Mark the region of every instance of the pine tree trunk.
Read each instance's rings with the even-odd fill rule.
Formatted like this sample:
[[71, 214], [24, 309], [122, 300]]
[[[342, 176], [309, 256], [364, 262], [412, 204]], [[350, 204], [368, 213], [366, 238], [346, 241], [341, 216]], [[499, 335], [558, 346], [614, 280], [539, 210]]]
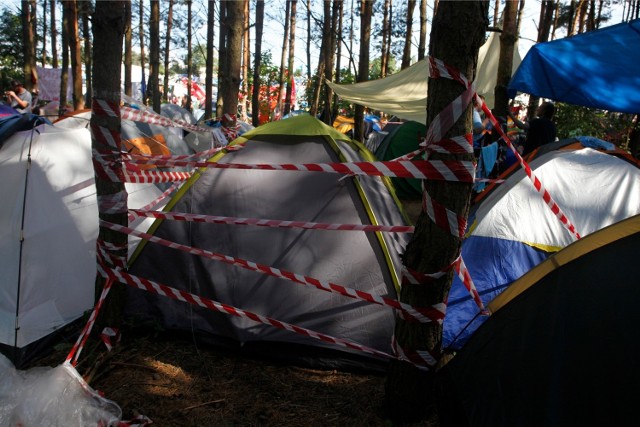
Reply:
[[[360, 47], [359, 56], [359, 66], [357, 80], [359, 82], [363, 82], [368, 80], [369, 64], [369, 47], [371, 28], [371, 24], [373, 8], [373, 0], [363, 0], [361, 3]], [[364, 131], [364, 107], [358, 104], [355, 109], [355, 116], [354, 139], [363, 142], [365, 138]]]
[[262, 40], [263, 34], [264, 12], [265, 4], [264, 0], [257, 0], [256, 4], [255, 31], [255, 42], [254, 63], [253, 78], [252, 101], [252, 123], [254, 127], [259, 126], [260, 104], [260, 91], [261, 81], [260, 77]]
[[292, 97], [294, 81], [294, 68], [295, 46], [296, 21], [297, 5], [297, 0], [291, 0], [290, 27], [290, 32], [288, 52], [289, 53], [288, 60], [288, 70], [287, 87], [285, 97], [285, 102], [283, 116], [285, 116], [289, 114], [292, 108]]
[[[125, 23], [125, 1], [97, 1], [93, 22], [94, 44], [93, 56], [94, 100], [102, 100], [115, 105], [120, 105], [120, 89], [122, 46]], [[96, 115], [95, 108], [91, 118], [92, 140], [92, 150], [100, 152], [120, 151], [120, 117]], [[104, 325], [115, 327], [120, 326], [125, 292], [124, 285], [113, 286], [98, 318], [95, 330], [100, 331]], [[107, 199], [116, 194], [125, 193], [124, 183], [103, 179], [101, 174], [95, 173], [97, 200]], [[115, 232], [100, 226], [98, 239], [122, 248], [112, 253], [126, 258], [128, 238], [126, 234]], [[120, 213], [106, 213], [101, 210], [99, 214], [100, 219], [113, 223], [124, 225], [128, 224], [126, 204]], [[99, 128], [106, 128], [113, 131], [116, 147], [107, 147], [101, 144], [100, 139], [95, 136]], [[99, 296], [105, 280], [98, 274], [96, 281], [96, 296]]]
[[67, 32], [69, 44], [70, 59], [72, 76], [73, 98], [73, 110], [79, 110], [84, 108], [84, 97], [82, 91], [82, 69], [81, 52], [79, 40], [78, 23], [78, 16], [76, 0], [65, 0], [64, 5], [66, 11], [67, 17], [66, 21], [67, 25]]
[[81, 2], [82, 12], [81, 10], [82, 18], [84, 45], [85, 84], [86, 90], [84, 102], [84, 109], [91, 105], [91, 101], [93, 90], [92, 73], [91, 75], [92, 65], [92, 41], [90, 31], [90, 17], [92, 13], [91, 7], [93, 6], [88, 2]]
[[405, 24], [405, 41], [401, 65], [401, 69], [407, 69], [411, 64], [411, 50], [413, 14], [415, 7], [416, 0], [408, 0], [407, 7], [407, 12]]
[[283, 96], [285, 93], [285, 64], [287, 56], [287, 49], [289, 42], [290, 9], [291, 1], [286, 1], [285, 14], [283, 19], [284, 25], [280, 63], [278, 82], [277, 105], [274, 115], [279, 115], [279, 118], [282, 118], [283, 104]]
[[50, 0], [50, 26], [51, 40], [51, 44], [52, 68], [57, 69], [59, 64], [58, 63], [57, 38], [56, 10], [56, 0]]
[[174, 0], [169, 0], [166, 27], [165, 41], [164, 62], [163, 94], [162, 98], [164, 103], [168, 102], [169, 84], [169, 64], [171, 41], [171, 33], [173, 21], [173, 10]]
[[132, 10], [131, 1], [127, 1], [125, 4], [125, 32], [124, 39], [125, 37], [124, 48], [124, 91], [127, 96], [132, 96]]
[[507, 93], [507, 87], [511, 79], [512, 73], [514, 49], [517, 38], [516, 27], [516, 21], [519, 0], [506, 0], [503, 12], [503, 21], [502, 32], [500, 36], [500, 52], [497, 75], [497, 83], [494, 92], [495, 99], [494, 106], [494, 114], [499, 117], [502, 117], [506, 119], [509, 106], [509, 97]]
[[213, 110], [212, 106], [213, 98], [213, 84], [214, 44], [215, 4], [214, 0], [208, 0], [207, 19], [207, 49], [206, 64], [205, 87], [205, 109], [204, 117], [207, 119], [211, 118]]
[[[225, 2], [226, 13], [225, 28], [226, 26], [225, 41], [225, 55], [221, 60], [221, 65], [224, 61], [225, 74], [222, 78], [224, 85], [220, 86], [218, 102], [221, 104], [220, 118], [222, 119], [222, 126], [229, 128], [235, 128], [238, 103], [238, 93], [240, 82], [240, 70], [242, 57], [241, 48], [242, 44], [243, 2], [233, 1]], [[230, 116], [232, 119], [225, 118], [225, 114]]]
[[427, 0], [420, 0], [420, 32], [418, 52], [418, 60], [422, 60], [425, 56], [426, 50], [427, 23]]
[[150, 0], [151, 9], [150, 7], [149, 34], [149, 65], [150, 67], [149, 78], [147, 86], [148, 97], [150, 98], [152, 107], [156, 113], [160, 113], [159, 75], [160, 54], [159, 49], [160, 42], [159, 35], [159, 0]]
[[67, 90], [69, 74], [68, 72], [69, 68], [69, 52], [68, 17], [67, 10], [63, 2], [61, 30], [62, 63], [59, 104], [59, 110], [58, 114], [61, 116], [65, 113], [66, 107], [68, 101], [67, 96]]
[[247, 122], [247, 115], [250, 104], [249, 94], [248, 93], [249, 81], [248, 77], [249, 75], [251, 51], [250, 46], [250, 15], [249, 0], [244, 0], [243, 13], [243, 50], [242, 48], [243, 55], [241, 73], [241, 87], [242, 101], [240, 110], [242, 122]]
[[[474, 79], [479, 47], [484, 41], [485, 31], [488, 25], [488, 1], [467, 1], [463, 2], [440, 2], [432, 26], [430, 55], [457, 69], [470, 80]], [[403, 422], [416, 421], [427, 416], [432, 417], [435, 412], [434, 370], [424, 371], [407, 362], [396, 360], [391, 363], [386, 384], [385, 407], [390, 417], [395, 421]], [[426, 274], [440, 271], [457, 259], [463, 240], [433, 222], [424, 211], [418, 219], [414, 234], [406, 249], [403, 261], [406, 268]], [[435, 355], [442, 354], [442, 326], [436, 322], [426, 323], [409, 322], [397, 317], [395, 332], [396, 343], [406, 352], [427, 351]], [[465, 219], [468, 215], [472, 183], [426, 180], [424, 184], [426, 193], [434, 200]], [[419, 307], [426, 307], [445, 302], [451, 286], [453, 272], [449, 271], [444, 277], [425, 284], [401, 286], [400, 301]], [[442, 78], [436, 79], [430, 78], [427, 101], [427, 123], [433, 122], [434, 117], [462, 93], [465, 89], [460, 83]], [[464, 113], [446, 133], [445, 137], [470, 134], [472, 105], [468, 105]], [[431, 152], [429, 160], [473, 160], [473, 154], [456, 155]]]
[[186, 0], [187, 6], [187, 100], [185, 108], [189, 111], [192, 111], [192, 77], [193, 73], [192, 56], [192, 0]]
[[35, 1], [30, 0], [28, 1], [22, 1], [21, 15], [23, 34], [23, 44], [24, 66], [23, 64], [24, 79], [23, 83], [26, 90], [32, 91], [37, 91], [36, 52], [35, 45], [36, 47], [34, 28], [36, 9]]

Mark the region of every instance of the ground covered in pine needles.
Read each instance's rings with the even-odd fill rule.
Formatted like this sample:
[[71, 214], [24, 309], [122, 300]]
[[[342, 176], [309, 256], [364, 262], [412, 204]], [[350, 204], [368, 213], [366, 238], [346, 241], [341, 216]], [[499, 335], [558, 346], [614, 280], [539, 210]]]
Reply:
[[[124, 421], [143, 414], [150, 418], [155, 426], [386, 426], [394, 425], [383, 413], [385, 375], [319, 370], [280, 364], [264, 360], [244, 357], [227, 352], [200, 346], [191, 341], [157, 336], [140, 336], [117, 344], [111, 352], [103, 352], [103, 345], [89, 342], [83, 351], [77, 369], [94, 389], [98, 390], [121, 407]], [[55, 366], [63, 362], [70, 347], [61, 345], [56, 352], [36, 362], [36, 366]], [[411, 424], [411, 426], [438, 426], [434, 420]]]

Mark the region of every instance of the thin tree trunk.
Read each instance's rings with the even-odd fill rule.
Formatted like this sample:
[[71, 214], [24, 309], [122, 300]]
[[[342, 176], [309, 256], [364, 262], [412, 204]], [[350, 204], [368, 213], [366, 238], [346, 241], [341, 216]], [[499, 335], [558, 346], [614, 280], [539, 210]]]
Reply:
[[[119, 108], [122, 48], [125, 23], [125, 1], [98, 1], [93, 21], [94, 43], [93, 57], [94, 100], [100, 100], [112, 104], [117, 113]], [[121, 151], [120, 129], [121, 123], [119, 115], [111, 116], [97, 115], [95, 107], [91, 119], [92, 141], [92, 150], [101, 153], [117, 153]], [[123, 194], [126, 201], [126, 191], [123, 182], [113, 182], [105, 178], [104, 175], [96, 172], [95, 179], [100, 219], [108, 222], [128, 226], [126, 202], [118, 212], [109, 212], [101, 207], [111, 200]], [[113, 286], [98, 318], [97, 325], [118, 327], [121, 323], [125, 291], [124, 286]], [[128, 239], [126, 234], [100, 227], [98, 240], [119, 249], [110, 249], [113, 255], [121, 257], [126, 260]], [[115, 146], [109, 146], [102, 143], [101, 127], [112, 131]], [[98, 274], [96, 280], [96, 297], [100, 294], [105, 280]]]
[[499, 0], [495, 0], [494, 2], [493, 21], [493, 25], [494, 27], [498, 27], [499, 17], [499, 10], [500, 2]]
[[91, 70], [92, 70], [92, 44], [90, 30], [90, 17], [92, 13], [92, 5], [88, 2], [81, 2], [82, 12], [82, 23], [83, 27], [85, 70], [85, 85], [86, 91], [85, 95], [84, 108], [91, 105], [91, 99], [93, 91], [93, 86]]
[[52, 67], [56, 69], [58, 68], [58, 63], [57, 40], [56, 17], [56, 0], [50, 0], [50, 15], [51, 49], [52, 63]]
[[[485, 32], [488, 25], [488, 1], [444, 2], [439, 3], [432, 25], [430, 55], [461, 72], [470, 80], [474, 79], [479, 48], [484, 41]], [[434, 367], [426, 371], [420, 370], [408, 362], [393, 360], [390, 366], [386, 384], [385, 407], [394, 422], [412, 422], [435, 414], [436, 391], [434, 385], [435, 374]], [[407, 269], [424, 274], [434, 273], [443, 270], [458, 258], [463, 238], [452, 234], [448, 227], [434, 223], [424, 211], [418, 219], [415, 231], [406, 249], [403, 262]], [[408, 355], [429, 353], [438, 359], [442, 351], [442, 324], [437, 322], [423, 323], [407, 321], [397, 317], [394, 340], [398, 348]], [[465, 221], [468, 215], [472, 183], [465, 183], [435, 180], [427, 180], [423, 182], [426, 195]], [[400, 293], [400, 301], [419, 307], [428, 307], [445, 302], [452, 282], [453, 273], [450, 269], [444, 277], [419, 284], [403, 284]], [[429, 78], [426, 121], [431, 124], [439, 113], [466, 90], [459, 82], [443, 78]], [[472, 105], [468, 105], [464, 112], [443, 136], [447, 138], [471, 133]], [[473, 161], [473, 154], [447, 154], [430, 151], [429, 160]]]
[[243, 50], [242, 48], [243, 55], [241, 73], [241, 87], [242, 101], [240, 110], [242, 122], [247, 122], [247, 114], [250, 103], [248, 92], [248, 86], [249, 80], [248, 80], [250, 64], [250, 25], [249, 2], [248, 0], [244, 0], [243, 13]]
[[69, 44], [70, 59], [72, 76], [73, 98], [73, 110], [79, 110], [84, 108], [84, 96], [82, 92], [82, 65], [78, 29], [78, 17], [76, 0], [65, 0], [64, 6], [66, 10], [67, 17], [66, 21], [67, 25], [67, 32]]
[[393, 22], [394, 8], [394, 0], [390, 0], [389, 5], [389, 18], [387, 36], [387, 48], [386, 52], [385, 63], [384, 76], [390, 75], [390, 62], [391, 54], [392, 32], [391, 23]]
[[407, 7], [406, 25], [405, 34], [405, 39], [402, 60], [401, 69], [407, 69], [411, 64], [412, 28], [413, 18], [413, 14], [415, 7], [416, 0], [408, 0]]
[[214, 53], [214, 44], [215, 4], [214, 0], [208, 0], [207, 21], [207, 51], [206, 64], [205, 87], [205, 109], [204, 118], [208, 119], [212, 117], [213, 89], [213, 75]]
[[47, 28], [47, 0], [43, 0], [42, 7], [43, 13], [42, 24], [43, 28], [42, 33], [43, 37], [42, 38], [42, 54], [41, 63], [42, 67], [45, 67], [47, 62], [46, 53]]
[[307, 8], [306, 7], [307, 15], [306, 13], [307, 21], [307, 34], [306, 47], [307, 69], [307, 82], [311, 82], [312, 78], [311, 71], [311, 5], [309, 1], [306, 2]]
[[296, 24], [297, 0], [291, 0], [290, 25], [290, 32], [288, 52], [289, 53], [288, 60], [288, 70], [287, 87], [285, 97], [285, 102], [283, 115], [286, 116], [291, 112], [292, 106], [292, 98], [294, 82], [294, 69]]
[[152, 107], [156, 113], [160, 113], [159, 75], [159, 66], [160, 62], [159, 53], [159, 0], [150, 0], [151, 9], [150, 7], [149, 38], [149, 67], [150, 65], [149, 77], [147, 87], [148, 97], [150, 98]]
[[228, 70], [229, 65], [227, 59], [227, 41], [229, 30], [229, 26], [228, 7], [230, 2], [226, 1], [220, 1], [219, 18], [219, 42], [218, 53], [219, 57], [218, 62], [218, 91], [216, 103], [216, 118], [221, 119], [223, 115], [224, 96], [228, 91], [226, 87]]
[[174, 0], [169, 0], [169, 4], [167, 16], [166, 31], [165, 40], [164, 63], [163, 93], [162, 99], [164, 103], [168, 102], [169, 84], [169, 64], [171, 41], [171, 33], [173, 21], [173, 10]]
[[272, 120], [277, 118], [282, 118], [283, 104], [283, 97], [285, 93], [285, 87], [284, 83], [285, 79], [285, 64], [287, 56], [287, 49], [289, 42], [290, 8], [291, 1], [286, 0], [285, 15], [283, 19], [284, 25], [284, 33], [282, 41], [281, 57], [278, 80], [277, 105], [276, 109], [273, 114]]
[[418, 60], [424, 59], [426, 51], [427, 22], [427, 0], [420, 0], [420, 34], [418, 52]]
[[314, 82], [312, 104], [311, 102], [310, 113], [312, 116], [316, 116], [319, 110], [319, 106], [322, 90], [325, 85], [323, 79], [325, 75], [326, 60], [327, 52], [330, 48], [331, 14], [330, 1], [323, 1], [323, 19], [322, 38], [320, 52], [320, 57], [318, 63], [318, 71]]
[[125, 1], [125, 18], [124, 51], [124, 91], [127, 96], [132, 96], [132, 8], [131, 1]]
[[254, 61], [253, 78], [252, 101], [252, 123], [255, 128], [260, 125], [260, 89], [261, 83], [260, 78], [261, 58], [262, 54], [261, 50], [262, 46], [264, 16], [265, 0], [256, 0], [255, 35], [255, 46]]
[[390, 47], [388, 44], [388, 38], [387, 36], [390, 30], [390, 24], [389, 20], [390, 6], [391, 0], [385, 0], [384, 12], [383, 13], [382, 31], [381, 52], [381, 57], [380, 78], [384, 78], [387, 73], [388, 59], [387, 52]]
[[[543, 42], [548, 41], [551, 27], [554, 21], [553, 17], [557, 7], [553, 0], [543, 0], [541, 3], [541, 7], [539, 29], [537, 42]], [[529, 121], [534, 119], [535, 115], [540, 99], [538, 96], [530, 95], [527, 113], [527, 118]]]
[[[333, 75], [334, 67], [333, 69], [337, 41], [336, 37], [337, 19], [338, 11], [340, 7], [340, 0], [334, 0], [331, 6], [330, 35], [328, 44], [324, 56], [325, 63], [324, 70], [325, 71], [324, 78], [325, 81], [334, 81]], [[324, 122], [331, 127], [333, 123], [332, 113], [332, 108], [333, 90], [328, 85], [324, 85]]]
[[242, 57], [241, 51], [242, 41], [243, 3], [235, 1], [226, 2], [225, 8], [226, 10], [224, 26], [222, 21], [220, 27], [226, 27], [224, 43], [225, 45], [225, 57], [220, 60], [225, 63], [225, 75], [223, 76], [224, 84], [219, 90], [220, 94], [218, 99], [222, 126], [230, 129], [234, 129], [237, 121], [238, 93], [240, 81], [240, 69]]
[[[343, 39], [342, 37], [343, 29], [342, 22], [343, 24], [343, 2], [338, 2], [337, 5], [338, 9], [337, 14], [337, 28], [336, 33], [337, 37], [336, 54], [336, 60], [334, 76], [334, 80], [337, 84], [341, 82], [341, 63]], [[332, 107], [331, 117], [336, 118], [338, 115], [338, 96], [334, 93], [333, 98], [331, 103]]]
[[144, 0], [139, 0], [139, 29], [140, 51], [141, 80], [141, 92], [142, 100], [146, 105], [147, 97], [146, 81], [145, 72], [145, 56], [144, 33]]
[[[369, 62], [371, 26], [374, 0], [362, 0], [361, 7], [360, 40], [359, 61], [358, 82], [364, 82], [368, 80]], [[355, 108], [354, 127], [354, 139], [363, 142], [365, 141], [364, 128], [364, 116], [365, 111], [364, 106], [357, 104]]]
[[22, 2], [21, 15], [23, 34], [23, 46], [24, 66], [23, 64], [24, 80], [23, 84], [26, 90], [33, 92], [37, 91], [36, 53], [36, 46], [34, 29], [36, 8], [35, 1], [31, 0]]
[[495, 100], [494, 107], [494, 114], [499, 117], [502, 117], [506, 119], [509, 105], [509, 97], [507, 93], [507, 87], [511, 79], [512, 74], [514, 49], [517, 38], [516, 22], [519, 0], [506, 0], [502, 15], [503, 17], [502, 32], [500, 35], [500, 51], [497, 75], [497, 82], [494, 91]]
[[192, 77], [193, 73], [192, 54], [192, 0], [186, 0], [187, 6], [187, 98], [186, 107], [185, 107], [188, 111], [192, 111]]
[[69, 47], [68, 22], [68, 16], [67, 9], [62, 2], [62, 21], [61, 25], [62, 63], [59, 104], [59, 116], [62, 116], [65, 112], [67, 104], [67, 90], [69, 74]]

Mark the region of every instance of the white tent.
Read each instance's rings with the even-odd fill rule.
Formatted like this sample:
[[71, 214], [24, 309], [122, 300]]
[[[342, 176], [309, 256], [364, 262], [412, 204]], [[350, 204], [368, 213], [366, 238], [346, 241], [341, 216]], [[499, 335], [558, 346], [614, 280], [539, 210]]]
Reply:
[[[424, 59], [397, 73], [384, 78], [355, 84], [342, 85], [326, 81], [342, 100], [349, 101], [407, 120], [411, 120], [426, 124], [427, 86], [429, 72], [428, 61]], [[494, 102], [494, 89], [496, 85], [500, 46], [499, 36], [492, 32], [487, 40], [479, 50], [477, 72], [475, 82], [477, 93], [483, 95], [488, 106], [492, 109]], [[514, 73], [522, 60], [515, 45], [512, 67]]]
[[[0, 200], [0, 302], [0, 349], [20, 363], [29, 351], [28, 347], [82, 316], [94, 303], [94, 286], [96, 274], [96, 261], [95, 250], [98, 231], [98, 213], [92, 161], [90, 132], [86, 127], [66, 128], [42, 124], [33, 130], [18, 132], [5, 141], [0, 150]], [[130, 207], [141, 207], [158, 197], [162, 192], [152, 184], [127, 185]], [[150, 223], [144, 221], [144, 225], [132, 224], [143, 228]]]

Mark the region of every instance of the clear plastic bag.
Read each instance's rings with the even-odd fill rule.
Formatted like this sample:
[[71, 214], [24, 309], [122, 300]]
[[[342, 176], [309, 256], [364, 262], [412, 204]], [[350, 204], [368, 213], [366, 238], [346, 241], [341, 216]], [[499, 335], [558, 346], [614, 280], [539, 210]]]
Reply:
[[24, 371], [16, 370], [12, 363], [4, 356], [0, 354], [0, 427], [75, 426], [117, 426], [121, 418], [121, 408], [115, 403], [102, 397], [88, 385], [70, 364], [63, 364], [56, 367], [37, 367]]

